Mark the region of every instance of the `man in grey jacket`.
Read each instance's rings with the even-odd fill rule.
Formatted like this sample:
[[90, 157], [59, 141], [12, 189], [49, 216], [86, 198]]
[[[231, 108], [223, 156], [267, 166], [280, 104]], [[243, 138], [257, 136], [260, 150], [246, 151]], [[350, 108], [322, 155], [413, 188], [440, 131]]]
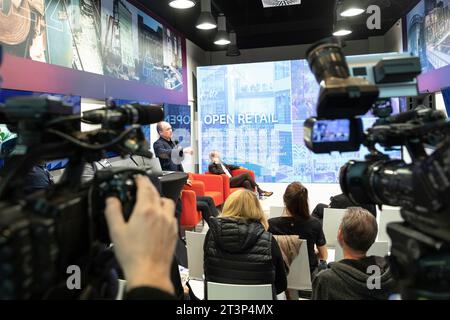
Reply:
[[352, 207], [348, 209], [342, 220], [338, 233], [338, 241], [343, 250], [344, 255], [344, 259], [334, 263], [330, 263], [329, 268], [319, 273], [313, 280], [313, 286], [312, 299], [317, 300], [387, 300], [391, 294], [396, 292], [396, 284], [392, 277], [388, 263], [383, 257], [371, 256], [366, 256], [367, 252], [374, 242], [376, 238], [378, 230], [377, 223], [375, 217], [366, 210], [361, 208]]

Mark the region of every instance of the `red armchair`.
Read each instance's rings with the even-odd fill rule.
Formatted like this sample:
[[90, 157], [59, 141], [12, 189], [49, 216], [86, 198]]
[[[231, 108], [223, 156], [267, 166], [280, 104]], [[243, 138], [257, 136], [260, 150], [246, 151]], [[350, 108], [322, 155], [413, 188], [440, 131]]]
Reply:
[[202, 220], [202, 216], [201, 212], [197, 210], [196, 199], [196, 193], [192, 190], [182, 190], [181, 195], [182, 207], [181, 222], [181, 226], [187, 229], [192, 229]]
[[[219, 176], [222, 178], [223, 186], [223, 190], [224, 200], [226, 200], [230, 194], [242, 188], [231, 188], [230, 185], [230, 178], [225, 174], [223, 174]], [[251, 178], [255, 179], [255, 175], [254, 171], [246, 169], [236, 169], [231, 172], [232, 176], [235, 176], [244, 173], [248, 173], [253, 177]], [[208, 176], [217, 176], [219, 175], [214, 175], [208, 172], [205, 174]]]
[[216, 206], [220, 205], [224, 202], [222, 177], [218, 176], [198, 174], [189, 173], [189, 178], [191, 181], [191, 186], [187, 185], [184, 186], [181, 195], [182, 206], [181, 225], [185, 228], [192, 229], [202, 220], [202, 216], [201, 212], [197, 210], [196, 196], [209, 196], [213, 199]]
[[216, 206], [223, 204], [225, 199], [223, 189], [223, 180], [221, 176], [201, 174], [190, 174], [193, 180], [193, 182], [197, 182], [201, 181], [204, 185], [204, 193], [202, 194], [196, 193], [199, 195], [209, 196], [213, 199]]

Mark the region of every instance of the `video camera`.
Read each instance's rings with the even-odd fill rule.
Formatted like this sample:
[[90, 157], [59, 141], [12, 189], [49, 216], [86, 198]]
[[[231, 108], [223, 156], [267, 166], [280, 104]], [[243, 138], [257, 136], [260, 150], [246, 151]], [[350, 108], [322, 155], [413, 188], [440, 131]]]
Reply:
[[[136, 154], [153, 156], [139, 126], [162, 121], [164, 114], [161, 106], [137, 104], [118, 106], [111, 103], [105, 108], [72, 115], [72, 107], [55, 98], [20, 97], [8, 100], [5, 105], [0, 107], [0, 123], [6, 123], [9, 129], [17, 133], [17, 144], [5, 161], [5, 166], [0, 173], [0, 299], [85, 298], [104, 298], [107, 294], [106, 279], [110, 276], [105, 265], [111, 264], [112, 252], [105, 250], [110, 244], [106, 222], [104, 216], [105, 199], [109, 196], [117, 196], [122, 202], [125, 219], [129, 217], [135, 201], [135, 186], [133, 176], [137, 174], [146, 174], [145, 170], [134, 168], [114, 168], [98, 171], [93, 180], [82, 184], [81, 177], [86, 164], [105, 158], [106, 151], [121, 155]], [[54, 160], [68, 157], [69, 162], [60, 181], [46, 190], [27, 195], [23, 191], [24, 177], [34, 166], [43, 160]], [[68, 267], [75, 265], [81, 269], [81, 282], [83, 290], [69, 290], [66, 284]], [[80, 121], [92, 124], [102, 124], [100, 129], [87, 132], [80, 132]]]
[[[402, 297], [406, 299], [426, 298], [437, 299], [450, 299], [450, 135], [450, 125], [444, 113], [422, 107], [389, 117], [389, 106], [377, 103], [382, 91], [384, 98], [417, 93], [415, 78], [421, 71], [419, 58], [399, 53], [396, 58], [390, 54], [364, 71], [361, 65], [352, 69], [352, 76], [338, 41], [331, 37], [314, 45], [308, 50], [308, 62], [320, 85], [317, 113], [318, 117], [306, 120], [304, 126], [304, 138], [306, 146], [315, 153], [358, 151], [363, 144], [369, 151], [365, 161], [350, 161], [341, 168], [339, 181], [342, 191], [355, 205], [371, 203], [381, 205], [399, 206], [405, 222], [388, 224], [387, 231], [392, 240], [390, 261], [392, 270], [400, 285]], [[406, 147], [413, 163], [408, 164], [402, 160], [393, 160], [377, 149], [377, 145], [391, 149], [395, 147]], [[371, 128], [364, 132], [361, 117], [375, 105], [375, 113], [380, 117]]]

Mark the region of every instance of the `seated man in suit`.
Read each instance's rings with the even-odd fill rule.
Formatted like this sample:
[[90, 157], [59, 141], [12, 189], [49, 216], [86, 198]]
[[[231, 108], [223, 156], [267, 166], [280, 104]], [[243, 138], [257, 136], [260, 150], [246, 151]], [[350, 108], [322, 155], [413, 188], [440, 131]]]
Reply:
[[209, 156], [211, 161], [209, 165], [208, 170], [210, 173], [219, 175], [222, 174], [226, 174], [230, 179], [230, 187], [234, 188], [239, 187], [243, 187], [253, 192], [256, 187], [258, 193], [260, 197], [268, 197], [274, 193], [272, 192], [263, 191], [258, 185], [250, 174], [246, 173], [240, 174], [236, 176], [232, 176], [231, 173], [232, 170], [240, 169], [244, 169], [244, 168], [237, 166], [227, 164], [222, 162], [220, 158], [220, 153], [217, 151], [212, 151]]

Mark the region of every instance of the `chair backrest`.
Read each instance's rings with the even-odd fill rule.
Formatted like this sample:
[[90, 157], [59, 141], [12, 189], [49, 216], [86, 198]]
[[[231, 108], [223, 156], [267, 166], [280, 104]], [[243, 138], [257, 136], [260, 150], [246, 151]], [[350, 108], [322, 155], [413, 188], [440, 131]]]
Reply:
[[301, 243], [299, 253], [295, 259], [294, 259], [289, 268], [289, 273], [287, 277], [287, 289], [306, 290], [312, 290], [311, 277], [308, 252], [307, 245], [307, 241], [303, 239], [300, 239]]
[[207, 282], [207, 286], [208, 300], [273, 300], [272, 284], [253, 285], [249, 285], [231, 284], [211, 282]]
[[385, 241], [376, 241], [371, 247], [368, 251], [367, 254], [369, 256], [379, 256], [383, 257], [389, 254], [389, 242]]
[[283, 207], [277, 206], [271, 206], [270, 208], [269, 215], [269, 219], [272, 218], [280, 217], [283, 213], [284, 209], [284, 205]]
[[[380, 241], [382, 242], [375, 241], [367, 253], [367, 256], [379, 256], [383, 257], [389, 254], [389, 243], [386, 241]], [[341, 246], [337, 245], [335, 249], [335, 257], [334, 261], [339, 261], [343, 259], [344, 259], [343, 251]]]
[[405, 220], [401, 217], [400, 210], [398, 209], [385, 209], [379, 212], [379, 227], [377, 241], [387, 241], [390, 245], [391, 241], [390, 238], [387, 233], [386, 230], [387, 224], [393, 222], [400, 222]]
[[338, 246], [337, 241], [337, 235], [339, 226], [346, 211], [346, 209], [324, 208], [323, 223], [323, 229], [327, 244], [328, 247], [334, 247]]
[[206, 234], [202, 233], [186, 231], [186, 235], [187, 253], [188, 261], [189, 277], [196, 280], [202, 280], [204, 271], [203, 272], [204, 255], [203, 246], [205, 239]]

